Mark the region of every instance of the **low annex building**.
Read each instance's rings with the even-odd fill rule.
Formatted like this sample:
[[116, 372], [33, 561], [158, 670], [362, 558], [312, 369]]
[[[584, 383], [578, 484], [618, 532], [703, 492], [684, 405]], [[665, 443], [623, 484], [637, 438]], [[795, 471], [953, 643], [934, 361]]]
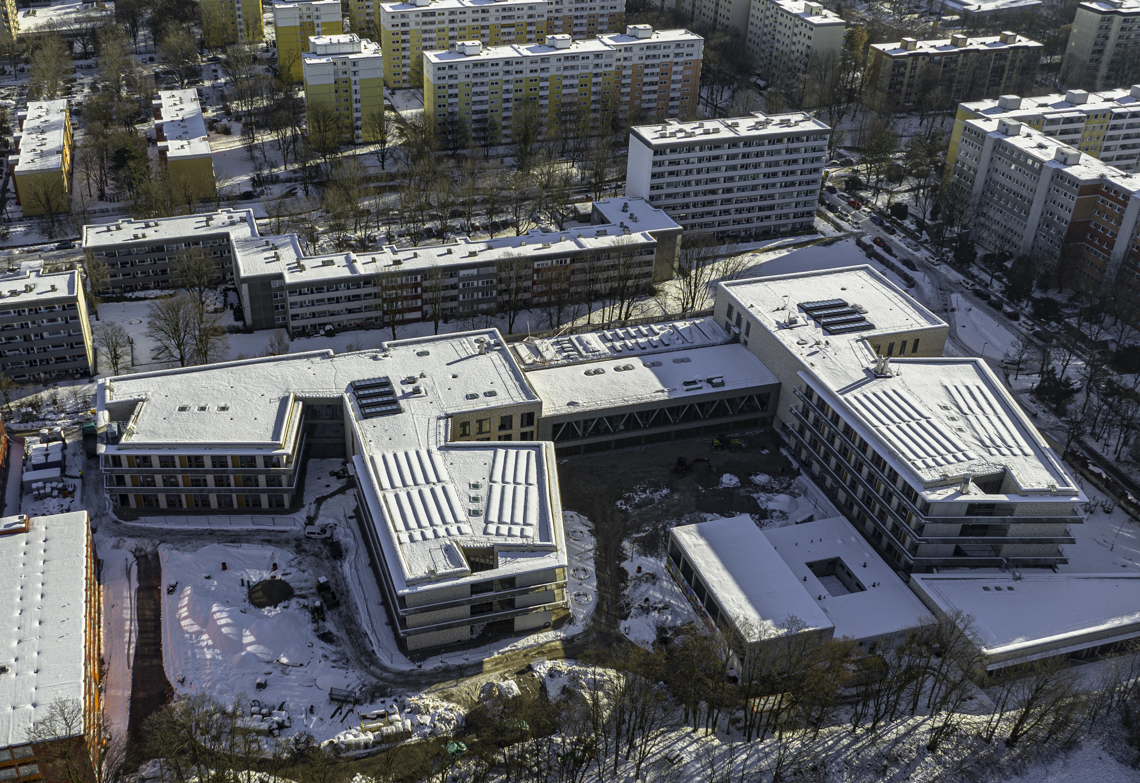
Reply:
[[1016, 571], [984, 574], [931, 574], [911, 576], [911, 587], [936, 616], [953, 619], [975, 643], [988, 671], [1048, 658], [1090, 658], [1112, 652], [1123, 644], [1140, 637], [1140, 575], [1049, 573], [1024, 574]]
[[731, 338], [712, 318], [619, 328], [548, 339], [527, 339], [511, 345], [531, 384], [544, 403], [537, 437], [554, 442], [560, 456], [626, 447], [771, 424], [779, 392], [779, 382], [758, 358]]
[[299, 467], [305, 455], [342, 453], [350, 460], [362, 515], [360, 523], [377, 569], [398, 640], [410, 650], [470, 640], [485, 625], [493, 632], [523, 632], [549, 625], [566, 612], [566, 554], [553, 445], [535, 440], [542, 405], [496, 330], [390, 342], [374, 350], [338, 355], [326, 351], [119, 377], [100, 382], [97, 401], [99, 421], [115, 432], [99, 457], [114, 506], [142, 509], [222, 509], [239, 514], [291, 505]]
[[1050, 566], [1067, 562], [1062, 545], [1075, 543], [1068, 526], [1083, 523], [1085, 496], [1039, 432], [982, 359], [942, 357], [948, 326], [868, 266], [733, 281], [719, 286], [713, 317], [764, 363], [782, 384], [776, 417], [793, 456], [894, 568], [922, 573], [941, 567]]
[[296, 234], [260, 236], [252, 210], [230, 210], [154, 220], [130, 220], [83, 226], [83, 249], [108, 266], [106, 291], [125, 292], [169, 286], [169, 265], [190, 248], [198, 248], [217, 261], [223, 280], [236, 284], [246, 325], [255, 329], [282, 328], [295, 335], [316, 332], [326, 327], [363, 328], [425, 320], [437, 315], [451, 318], [498, 310], [504, 303], [504, 289], [521, 308], [570, 299], [619, 281], [630, 297], [673, 275], [682, 229], [663, 212], [635, 199], [609, 199], [593, 203], [594, 225], [551, 231], [533, 230], [522, 236], [477, 240], [462, 236], [447, 244], [410, 248], [382, 247], [374, 251], [305, 256]]
[[930, 613], [851, 524], [841, 517], [761, 530], [748, 514], [736, 517], [676, 527], [670, 531], [666, 567], [706, 627], [720, 630], [740, 657], [757, 650], [776, 637], [805, 634], [822, 639], [850, 638], [865, 646], [895, 638], [914, 628]]
[[27, 735], [35, 722], [46, 717], [56, 702], [67, 702], [81, 709], [83, 729], [74, 736], [60, 737], [53, 742], [78, 757], [89, 755], [100, 738], [95, 735], [101, 699], [102, 601], [97, 576], [96, 555], [86, 511], [41, 517], [11, 516], [0, 518], [0, 615], [3, 619], [0, 634], [0, 779], [11, 781], [35, 781], [48, 777], [41, 765], [45, 756], [58, 757], [59, 749], [30, 744]]

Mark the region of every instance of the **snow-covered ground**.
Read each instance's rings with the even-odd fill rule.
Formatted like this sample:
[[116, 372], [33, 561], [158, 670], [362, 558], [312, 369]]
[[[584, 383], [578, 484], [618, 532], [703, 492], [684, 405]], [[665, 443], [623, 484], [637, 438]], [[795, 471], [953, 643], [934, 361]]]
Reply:
[[[316, 575], [305, 570], [301, 559], [284, 547], [215, 543], [192, 551], [165, 545], [159, 548], [163, 579], [168, 586], [163, 597], [164, 664], [169, 681], [179, 693], [208, 693], [229, 704], [239, 697], [257, 698], [272, 710], [284, 710], [293, 724], [283, 734], [304, 730], [324, 740], [344, 729], [332, 713], [338, 709], [329, 702], [329, 688], [356, 689], [365, 677], [351, 667], [331, 636], [322, 641], [301, 601], [316, 598]], [[260, 609], [249, 603], [249, 586], [270, 578], [283, 579], [293, 587], [296, 596], [275, 607]], [[258, 690], [259, 680], [266, 686]]]
[[621, 564], [627, 573], [626, 588], [623, 595], [623, 605], [629, 609], [629, 616], [621, 622], [620, 629], [623, 635], [631, 641], [647, 649], [652, 648], [660, 633], [698, 620], [676, 583], [666, 570], [664, 560], [639, 554], [627, 541], [623, 546], [627, 559]]
[[975, 354], [999, 359], [1003, 357], [1017, 339], [1004, 324], [1005, 319], [996, 317], [996, 312], [988, 307], [975, 305], [959, 294], [953, 294], [954, 320], [957, 326], [956, 334]]

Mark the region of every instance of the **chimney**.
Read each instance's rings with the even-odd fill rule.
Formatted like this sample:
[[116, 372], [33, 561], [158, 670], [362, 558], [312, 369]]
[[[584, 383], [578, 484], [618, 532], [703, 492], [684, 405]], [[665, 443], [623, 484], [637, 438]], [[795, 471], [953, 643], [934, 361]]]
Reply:
[[959, 488], [959, 493], [965, 495], [970, 494], [969, 489], [973, 476], [969, 471], [963, 475]]

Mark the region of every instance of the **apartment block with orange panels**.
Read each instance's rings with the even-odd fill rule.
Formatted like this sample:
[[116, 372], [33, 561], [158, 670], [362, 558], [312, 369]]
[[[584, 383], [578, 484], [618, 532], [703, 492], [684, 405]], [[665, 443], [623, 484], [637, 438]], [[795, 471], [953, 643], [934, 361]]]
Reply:
[[[50, 760], [62, 752], [91, 756], [99, 737], [102, 637], [101, 596], [97, 576], [97, 560], [86, 511], [42, 517], [12, 516], [0, 518], [0, 617], [4, 617], [0, 629], [0, 780], [22, 783], [41, 780], [50, 783], [72, 783], [53, 769]], [[82, 711], [83, 726], [70, 736], [61, 736], [49, 743], [30, 744], [28, 731], [61, 701]]]

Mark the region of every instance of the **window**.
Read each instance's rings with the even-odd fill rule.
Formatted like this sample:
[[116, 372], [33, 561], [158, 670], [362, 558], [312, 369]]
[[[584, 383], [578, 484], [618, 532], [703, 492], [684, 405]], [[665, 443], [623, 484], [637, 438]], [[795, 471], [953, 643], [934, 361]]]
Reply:
[[903, 340], [900, 345], [899, 354], [901, 356], [905, 355], [906, 351], [907, 344], [907, 340]]
[[499, 431], [509, 430], [513, 429], [513, 415], [505, 415], [500, 417], [499, 427]]
[[242, 456], [238, 458], [238, 467], [243, 468], [256, 468], [257, 466], [255, 456]]
[[520, 415], [520, 428], [531, 428], [534, 426], [535, 416], [535, 412], [526, 412]]
[[174, 494], [165, 494], [166, 506], [168, 508], [182, 508], [182, 496]]
[[491, 421], [488, 417], [488, 419], [479, 419], [475, 422], [477, 426], [476, 430], [476, 434], [489, 434]]
[[512, 435], [508, 433], [508, 434], [498, 436], [499, 441], [513, 441]]
[[892, 340], [888, 345], [886, 356], [891, 357], [894, 353], [895, 344]]
[[461, 422], [459, 425], [459, 437], [469, 437], [471, 433], [471, 426], [470, 422]]
[[911, 351], [912, 355], [917, 353], [919, 349], [919, 338], [915, 338], [913, 342]]
[[262, 508], [261, 496], [257, 494], [246, 494], [242, 496], [244, 508]]

